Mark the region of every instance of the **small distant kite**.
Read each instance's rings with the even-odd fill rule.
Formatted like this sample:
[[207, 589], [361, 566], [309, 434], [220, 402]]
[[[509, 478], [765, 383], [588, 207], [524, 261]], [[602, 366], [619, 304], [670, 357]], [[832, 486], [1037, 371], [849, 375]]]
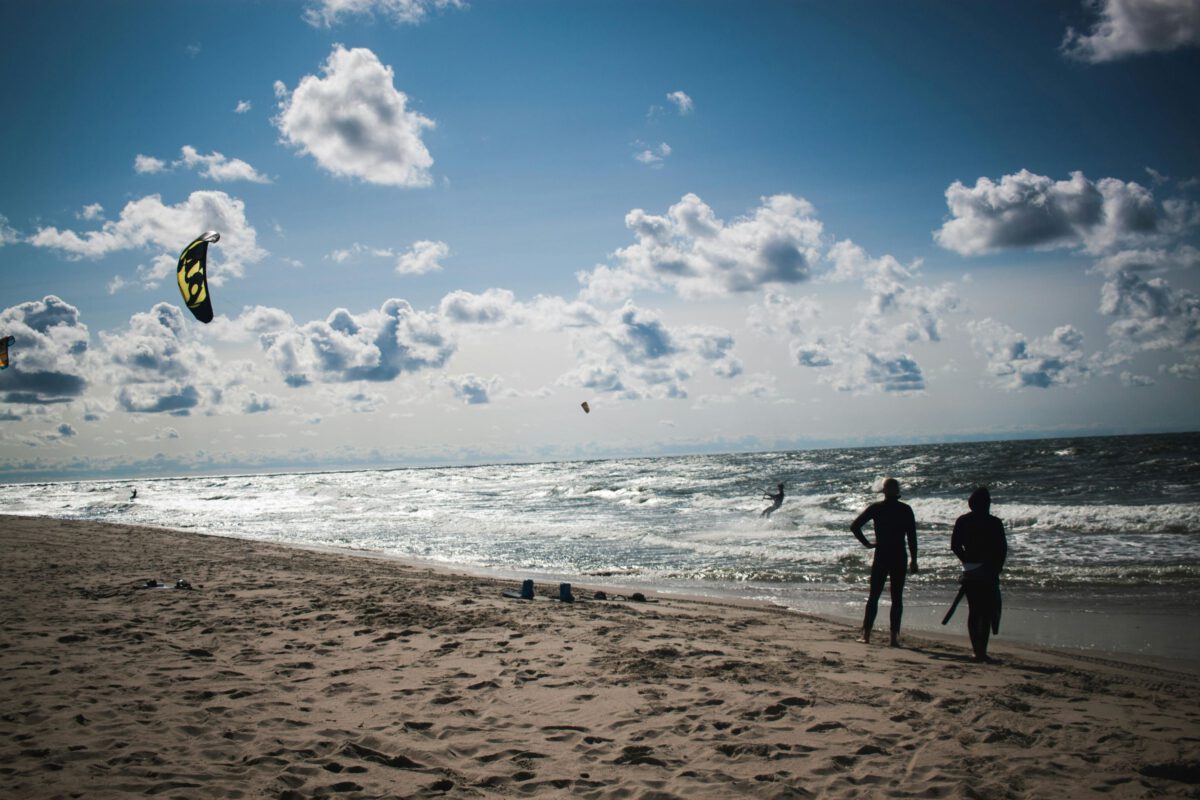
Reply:
[[213, 319], [213, 311], [207, 287], [206, 266], [208, 244], [218, 242], [221, 235], [214, 231], [208, 231], [199, 236], [188, 245], [181, 254], [178, 262], [177, 273], [178, 284], [185, 303], [199, 321], [207, 323]]
[[8, 367], [10, 362], [9, 353], [9, 346], [15, 343], [15, 337], [11, 336], [0, 337], [0, 369], [4, 369]]
[[581, 407], [585, 413], [590, 413], [590, 407], [588, 401], [581, 402]]

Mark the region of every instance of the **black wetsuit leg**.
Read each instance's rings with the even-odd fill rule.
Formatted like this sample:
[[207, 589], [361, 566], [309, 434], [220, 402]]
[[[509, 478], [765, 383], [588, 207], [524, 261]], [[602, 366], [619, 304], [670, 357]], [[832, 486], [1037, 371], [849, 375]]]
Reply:
[[899, 634], [903, 607], [902, 597], [907, 571], [907, 567], [903, 559], [890, 561], [880, 559], [873, 562], [870, 583], [870, 592], [864, 618], [864, 630], [871, 630], [878, 611], [878, 603], [886, 583], [890, 581], [891, 595], [890, 626], [892, 633]]
[[981, 581], [967, 581], [965, 595], [969, 606], [968, 623], [968, 630], [975, 656], [980, 659], [986, 658], [991, 629], [995, 590], [994, 583], [982, 579]]
[[903, 611], [903, 592], [906, 579], [907, 567], [906, 562], [902, 559], [888, 565], [889, 574], [891, 600], [890, 619], [890, 629], [893, 636], [898, 635], [900, 631]]

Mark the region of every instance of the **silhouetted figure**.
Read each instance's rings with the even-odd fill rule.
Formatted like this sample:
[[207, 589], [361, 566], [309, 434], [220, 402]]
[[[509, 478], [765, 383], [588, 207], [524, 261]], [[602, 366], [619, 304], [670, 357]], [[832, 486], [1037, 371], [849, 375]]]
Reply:
[[138, 489], [134, 488], [131, 493], [129, 500], [132, 501], [136, 499], [137, 495], [137, 490]]
[[951, 548], [963, 563], [962, 587], [969, 605], [968, 628], [976, 662], [992, 661], [986, 654], [990, 633], [998, 633], [1001, 608], [999, 577], [1007, 557], [1007, 543], [1004, 527], [1000, 519], [990, 514], [990, 493], [986, 487], [979, 487], [969, 496], [968, 504], [971, 511], [956, 520], [951, 539]]
[[[883, 485], [884, 500], [872, 504], [853, 521], [850, 527], [854, 535], [864, 546], [875, 550], [870, 579], [870, 592], [866, 607], [861, 641], [868, 644], [885, 582], [890, 581], [891, 604], [890, 619], [890, 645], [897, 647], [903, 609], [902, 596], [907, 570], [918, 573], [915, 518], [911, 507], [899, 501], [900, 487], [896, 479], [888, 478]], [[874, 521], [875, 543], [869, 542], [863, 534], [862, 527], [869, 519]]]
[[766, 499], [774, 501], [772, 505], [761, 512], [760, 517], [769, 518], [772, 513], [781, 507], [784, 497], [784, 483], [778, 483], [778, 492], [774, 494], [766, 493], [762, 496]]

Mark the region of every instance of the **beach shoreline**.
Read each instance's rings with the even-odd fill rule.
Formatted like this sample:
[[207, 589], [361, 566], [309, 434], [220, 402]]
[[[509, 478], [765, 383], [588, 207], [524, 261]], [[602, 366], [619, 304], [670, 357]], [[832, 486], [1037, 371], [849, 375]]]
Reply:
[[[1115, 797], [1192, 796], [1199, 771], [1200, 675], [1152, 659], [1078, 653], [997, 642], [998, 665], [971, 665], [965, 636], [906, 633], [903, 648], [856, 644], [854, 626], [762, 604], [662, 595], [657, 603], [551, 601], [558, 588], [547, 583], [534, 603], [502, 599], [512, 582], [383, 557], [152, 528], [0, 515], [0, 595], [6, 612], [0, 632], [0, 770], [13, 797], [116, 797], [141, 792], [174, 797], [630, 797], [1045, 796], [1068, 788]], [[193, 590], [137, 588], [150, 578], [170, 584], [182, 577]], [[577, 585], [578, 597], [610, 586], [591, 581]]]

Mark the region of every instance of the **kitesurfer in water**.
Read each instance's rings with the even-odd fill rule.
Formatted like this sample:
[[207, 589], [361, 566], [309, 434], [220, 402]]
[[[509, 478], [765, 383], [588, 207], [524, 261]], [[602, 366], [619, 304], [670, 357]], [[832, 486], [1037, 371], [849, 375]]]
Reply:
[[[864, 547], [875, 549], [870, 578], [870, 592], [866, 607], [861, 641], [868, 644], [885, 582], [890, 582], [891, 607], [890, 614], [890, 645], [897, 647], [903, 609], [902, 597], [907, 571], [918, 572], [915, 518], [911, 507], [899, 501], [900, 485], [893, 477], [884, 481], [882, 488], [884, 499], [867, 507], [851, 524], [851, 531]], [[862, 532], [863, 525], [870, 520], [874, 522], [875, 542], [869, 542]]]
[[760, 517], [769, 518], [772, 513], [781, 507], [784, 497], [784, 484], [779, 482], [777, 493], [773, 494], [768, 492], [763, 495], [764, 499], [769, 499], [773, 501], [772, 505], [761, 512]]
[[992, 660], [987, 654], [988, 641], [991, 633], [998, 633], [1000, 610], [999, 577], [1007, 556], [1007, 543], [1003, 522], [990, 514], [990, 491], [985, 487], [978, 487], [968, 498], [969, 512], [956, 520], [951, 539], [951, 548], [963, 564], [962, 587], [968, 603], [968, 630], [976, 662], [988, 662]]
[[134, 488], [131, 493], [129, 500], [132, 501], [136, 499], [137, 495], [137, 490], [138, 489]]

